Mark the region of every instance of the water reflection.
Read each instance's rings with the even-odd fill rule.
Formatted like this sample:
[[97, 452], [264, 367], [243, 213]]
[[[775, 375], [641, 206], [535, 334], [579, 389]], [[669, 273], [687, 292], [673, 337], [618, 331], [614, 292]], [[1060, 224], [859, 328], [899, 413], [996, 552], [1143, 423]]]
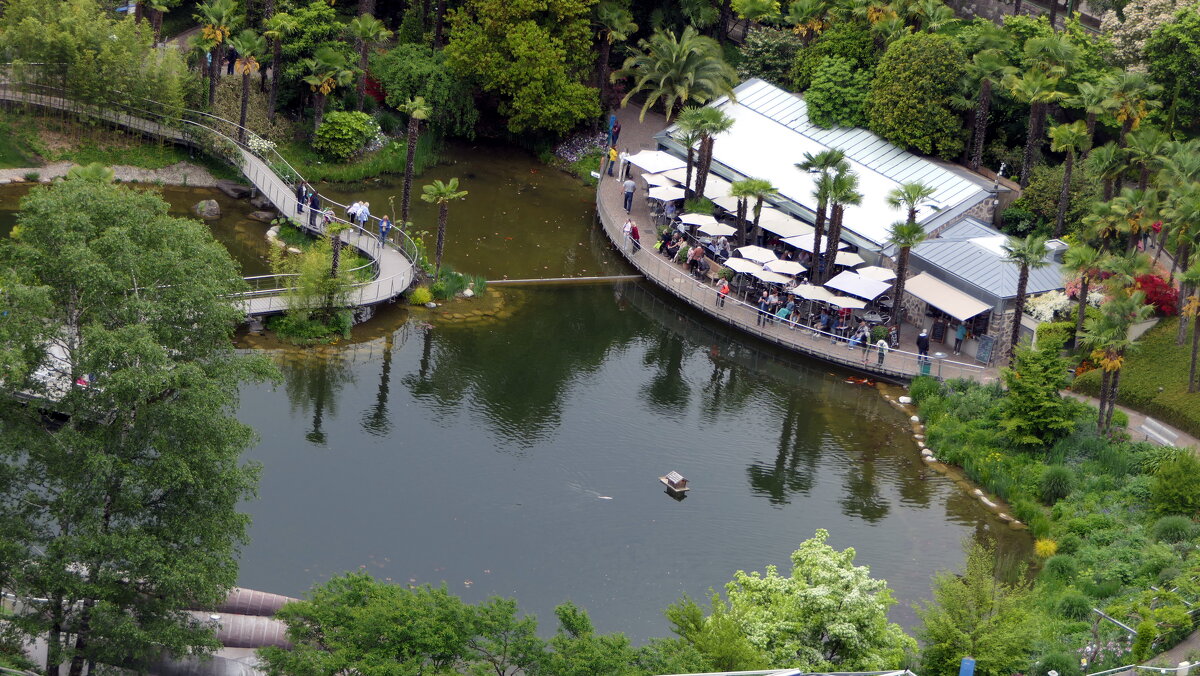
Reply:
[[279, 363], [292, 413], [300, 413], [309, 419], [309, 428], [305, 433], [305, 439], [314, 445], [325, 446], [328, 442], [324, 423], [327, 417], [336, 418], [338, 414], [339, 396], [342, 389], [355, 380], [355, 375], [347, 366], [345, 352], [332, 348], [317, 348], [305, 351], [294, 350], [280, 356]]
[[781, 423], [777, 451], [773, 462], [769, 464], [762, 462], [753, 463], [746, 468], [750, 484], [757, 494], [766, 496], [772, 504], [780, 507], [790, 503], [792, 494], [807, 495], [813, 486], [819, 450], [818, 445], [813, 443], [804, 422], [807, 418], [802, 396], [797, 391], [787, 395], [787, 406]]

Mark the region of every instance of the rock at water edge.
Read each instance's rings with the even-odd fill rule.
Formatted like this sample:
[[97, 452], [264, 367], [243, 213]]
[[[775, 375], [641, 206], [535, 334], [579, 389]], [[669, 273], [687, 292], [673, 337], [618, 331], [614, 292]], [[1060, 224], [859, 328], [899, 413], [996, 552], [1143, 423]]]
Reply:
[[193, 206], [193, 211], [196, 215], [205, 220], [214, 220], [220, 218], [222, 212], [220, 207], [216, 200], [208, 199], [199, 202]]
[[252, 188], [232, 180], [222, 179], [215, 182], [215, 187], [231, 197], [237, 199], [241, 199], [251, 196]]
[[275, 219], [276, 215], [274, 211], [261, 210], [259, 211], [255, 211], [249, 214], [248, 218], [262, 222], [269, 223]]

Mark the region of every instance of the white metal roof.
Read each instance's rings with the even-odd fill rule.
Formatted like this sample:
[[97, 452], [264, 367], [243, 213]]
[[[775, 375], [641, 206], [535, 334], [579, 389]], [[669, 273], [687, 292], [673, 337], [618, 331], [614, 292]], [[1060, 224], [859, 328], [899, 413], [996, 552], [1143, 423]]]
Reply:
[[[859, 180], [859, 190], [864, 196], [862, 205], [847, 207], [844, 228], [879, 247], [887, 241], [891, 224], [907, 217], [903, 210], [890, 208], [885, 201], [887, 193], [902, 183], [918, 181], [934, 188], [932, 208], [922, 209], [917, 218], [929, 230], [940, 213], [977, 203], [988, 196], [985, 186], [935, 162], [908, 152], [887, 142], [866, 129], [846, 128], [821, 129], [808, 121], [804, 99], [759, 79], [750, 79], [735, 89], [736, 102], [723, 98], [711, 104], [736, 120], [729, 131], [716, 137], [713, 149], [715, 162], [741, 175], [769, 179], [782, 196], [811, 210], [815, 210], [815, 200], [812, 195], [815, 176], [794, 167], [806, 152], [815, 154], [829, 148], [842, 149]], [[670, 127], [665, 133], [672, 134], [676, 128]]]

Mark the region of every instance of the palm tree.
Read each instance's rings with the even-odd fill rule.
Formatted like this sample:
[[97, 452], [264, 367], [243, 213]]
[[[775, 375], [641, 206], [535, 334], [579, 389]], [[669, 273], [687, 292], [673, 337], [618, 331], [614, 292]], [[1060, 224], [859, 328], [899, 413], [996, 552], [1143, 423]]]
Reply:
[[359, 71], [357, 89], [357, 110], [361, 111], [364, 106], [366, 91], [366, 79], [369, 51], [372, 46], [386, 41], [392, 34], [381, 21], [368, 14], [355, 16], [346, 26], [347, 33], [355, 39], [356, 50], [359, 57], [358, 69]]
[[[686, 197], [690, 198], [692, 194], [692, 181], [695, 162], [696, 149], [699, 143], [701, 136], [699, 129], [689, 126], [693, 123], [688, 114], [690, 107], [681, 113], [678, 119], [678, 125], [675, 140], [687, 148], [687, 158], [684, 188]], [[689, 119], [685, 123], [685, 117]]]
[[1136, 165], [1139, 171], [1138, 190], [1148, 190], [1151, 175], [1157, 168], [1166, 162], [1167, 158], [1164, 152], [1169, 139], [1165, 134], [1156, 128], [1148, 126], [1140, 128], [1131, 132], [1126, 136], [1127, 142], [1126, 148], [1132, 164]]
[[354, 73], [343, 54], [329, 46], [317, 48], [312, 59], [305, 59], [302, 63], [307, 74], [303, 80], [310, 88], [314, 95], [314, 132], [319, 128], [323, 120], [324, 110], [328, 94], [337, 87], [348, 85], [353, 81]]
[[1059, 90], [1057, 86], [1059, 81], [1057, 77], [1050, 76], [1040, 69], [1027, 71], [1022, 76], [1010, 76], [1007, 81], [1010, 92], [1017, 99], [1029, 105], [1030, 113], [1027, 125], [1027, 137], [1022, 160], [1019, 183], [1022, 188], [1027, 187], [1043, 134], [1043, 128], [1046, 116], [1045, 105], [1065, 98], [1066, 94]]
[[235, 72], [242, 75], [242, 86], [238, 136], [238, 141], [245, 144], [247, 137], [246, 125], [251, 75], [259, 70], [260, 66], [258, 58], [266, 52], [267, 47], [266, 40], [251, 29], [247, 28], [229, 41], [234, 50], [238, 53], [239, 57], [235, 65]]
[[624, 42], [638, 30], [638, 25], [634, 22], [631, 12], [620, 3], [613, 0], [603, 0], [594, 7], [593, 20], [598, 42], [596, 72], [596, 79], [602, 107], [607, 110], [610, 106], [610, 83], [609, 79], [612, 44], [619, 42]]
[[326, 227], [326, 234], [329, 236], [332, 250], [331, 263], [330, 278], [335, 279], [339, 277], [340, 259], [341, 250], [344, 244], [341, 238], [341, 234], [351, 228], [351, 225], [347, 222], [335, 219], [330, 221]]
[[932, 196], [937, 192], [934, 188], [918, 182], [903, 183], [889, 192], [885, 199], [887, 204], [893, 208], [906, 208], [906, 223], [915, 224], [918, 211], [924, 204], [932, 201]]
[[273, 13], [265, 22], [263, 36], [270, 40], [272, 52], [271, 69], [271, 83], [268, 101], [268, 117], [272, 123], [275, 119], [279, 84], [282, 68], [282, 39], [299, 28], [298, 23], [291, 15], [284, 12]]
[[1013, 359], [1019, 339], [1022, 317], [1026, 300], [1029, 273], [1031, 269], [1036, 269], [1048, 265], [1046, 258], [1046, 238], [1031, 234], [1022, 240], [1012, 237], [1002, 247], [1006, 255], [1005, 260], [1019, 266], [1019, 274], [1012, 330], [1008, 354], [1009, 362]]
[[748, 244], [748, 234], [746, 228], [746, 223], [748, 208], [748, 200], [755, 195], [752, 183], [753, 179], [744, 179], [732, 182], [730, 189], [730, 195], [738, 199], [735, 217], [737, 222], [737, 241], [740, 247]]
[[1113, 298], [1101, 307], [1101, 317], [1087, 320], [1082, 342], [1091, 349], [1091, 357], [1103, 370], [1100, 391], [1100, 409], [1098, 419], [1100, 432], [1106, 432], [1110, 429], [1119, 387], [1120, 372], [1123, 366], [1125, 352], [1132, 342], [1129, 338], [1129, 327], [1134, 323], [1146, 319], [1153, 311], [1153, 306], [1146, 304], [1143, 291], [1130, 292], [1127, 288], [1115, 290]]
[[806, 152], [801, 162], [794, 164], [797, 169], [811, 173], [819, 173], [820, 175], [815, 182], [814, 196], [817, 202], [814, 226], [814, 259], [813, 268], [817, 270], [812, 276], [816, 279], [820, 273], [820, 244], [825, 233], [825, 228], [828, 218], [828, 205], [834, 174], [844, 174], [850, 170], [843, 151], [836, 149], [828, 149], [815, 154]]
[[194, 18], [202, 25], [201, 35], [213, 45], [212, 60], [209, 66], [209, 103], [210, 107], [215, 97], [217, 80], [224, 58], [227, 40], [231, 37], [241, 18], [237, 13], [236, 3], [232, 0], [209, 0], [203, 4], [197, 6], [197, 13]]
[[1077, 319], [1073, 336], [1076, 340], [1083, 330], [1086, 313], [1087, 300], [1090, 290], [1090, 284], [1093, 276], [1097, 274], [1102, 258], [1101, 252], [1094, 248], [1085, 244], [1071, 246], [1065, 253], [1062, 269], [1072, 276], [1078, 275], [1080, 279]]
[[829, 232], [827, 238], [825, 259], [826, 263], [822, 278], [822, 283], [831, 277], [838, 247], [843, 223], [844, 213], [846, 206], [861, 204], [863, 195], [858, 192], [858, 176], [853, 172], [848, 170], [833, 175], [830, 186], [829, 199], [831, 207]]
[[439, 205], [439, 215], [435, 259], [435, 282], [440, 276], [440, 268], [444, 249], [445, 235], [448, 213], [448, 206], [451, 201], [466, 198], [468, 191], [458, 191], [459, 183], [458, 178], [451, 178], [446, 184], [439, 180], [434, 180], [432, 184], [424, 186], [422, 199], [427, 202]]
[[830, 6], [827, 0], [794, 0], [788, 7], [788, 12], [784, 20], [793, 26], [793, 31], [799, 35], [805, 46], [830, 25], [828, 14]]
[[1095, 128], [1100, 115], [1107, 115], [1116, 109], [1116, 102], [1110, 97], [1108, 88], [1101, 83], [1081, 82], [1077, 84], [1078, 93], [1066, 100], [1068, 106], [1082, 110], [1085, 114], [1085, 123], [1088, 142], [1082, 157], [1087, 157], [1091, 150], [1091, 146], [1094, 140]]
[[980, 166], [985, 143], [987, 126], [993, 94], [993, 86], [1014, 74], [1017, 70], [1009, 65], [1006, 55], [998, 49], [986, 49], [974, 55], [968, 66], [968, 76], [971, 82], [978, 83], [978, 94], [974, 117], [974, 126], [969, 168], [974, 171], [978, 171]]
[[1057, 238], [1063, 234], [1065, 214], [1068, 205], [1070, 193], [1070, 183], [1077, 152], [1086, 147], [1088, 140], [1085, 123], [1081, 120], [1068, 124], [1057, 125], [1049, 130], [1049, 135], [1051, 139], [1051, 151], [1056, 152], [1065, 152], [1064, 174], [1059, 197], [1053, 234]]
[[421, 121], [428, 119], [432, 110], [423, 97], [417, 96], [398, 107], [401, 112], [409, 115], [407, 131], [407, 152], [403, 188], [401, 218], [400, 222], [406, 225], [409, 221], [411, 188], [414, 171], [415, 150], [418, 142], [420, 125]]
[[698, 164], [695, 191], [696, 196], [703, 197], [713, 157], [714, 137], [729, 130], [734, 123], [734, 119], [718, 109], [706, 107], [696, 109], [694, 122], [695, 128], [700, 134]]
[[888, 243], [898, 248], [897, 264], [892, 296], [893, 300], [893, 310], [892, 323], [895, 327], [898, 340], [902, 325], [900, 310], [903, 306], [903, 297], [906, 281], [910, 250], [926, 239], [926, 233], [923, 227], [912, 220], [894, 223], [891, 227]]
[[1112, 200], [1119, 185], [1120, 178], [1128, 168], [1127, 154], [1125, 150], [1112, 141], [1089, 153], [1087, 160], [1088, 168], [1092, 174], [1100, 178], [1102, 182], [1103, 198], [1106, 202]]
[[[1188, 281], [1195, 276], [1188, 276], [1194, 266], [1195, 241], [1200, 240], [1200, 183], [1192, 183], [1174, 189], [1168, 195], [1168, 205], [1163, 211], [1163, 216], [1167, 222], [1164, 229], [1176, 247], [1171, 272], [1172, 276], [1180, 265], [1180, 297], [1186, 296], [1190, 290], [1195, 293], [1193, 282]], [[1176, 341], [1177, 345], [1182, 345], [1186, 336], [1187, 318], [1181, 314]]]
[[736, 72], [723, 58], [721, 48], [715, 40], [698, 34], [695, 28], [688, 25], [678, 37], [669, 31], [658, 29], [650, 37], [639, 42], [640, 51], [627, 58], [621, 69], [613, 73], [610, 80], [633, 76], [635, 82], [621, 102], [624, 107], [635, 95], [645, 92], [646, 96], [639, 119], [644, 119], [645, 113], [661, 100], [668, 121], [679, 108], [691, 102], [702, 104], [723, 95], [732, 96], [732, 90], [737, 78]]
[[755, 198], [752, 238], [752, 243], [758, 243], [762, 235], [760, 224], [760, 220], [763, 203], [766, 198], [778, 195], [778, 189], [765, 179], [749, 178], [743, 181], [749, 196]]
[[1181, 317], [1180, 323], [1186, 325], [1185, 318], [1192, 322], [1192, 340], [1190, 364], [1188, 382], [1188, 393], [1195, 393], [1200, 385], [1197, 378], [1197, 371], [1198, 353], [1200, 353], [1200, 319], [1200, 296], [1197, 291], [1200, 287], [1200, 266], [1194, 266], [1181, 276], [1181, 281], [1185, 288], [1192, 288], [1192, 293], [1187, 296], [1180, 313]]
[[152, 0], [147, 4], [152, 13], [151, 18], [151, 23], [154, 42], [156, 45], [161, 42], [162, 26], [164, 15], [172, 8], [164, 2]]
[[1162, 104], [1153, 98], [1161, 93], [1162, 87], [1149, 81], [1144, 73], [1127, 71], [1118, 71], [1105, 77], [1102, 81], [1109, 91], [1115, 106], [1117, 122], [1122, 125], [1118, 145], [1124, 149], [1128, 141], [1127, 137], [1130, 132], [1138, 128], [1141, 122], [1151, 111]]

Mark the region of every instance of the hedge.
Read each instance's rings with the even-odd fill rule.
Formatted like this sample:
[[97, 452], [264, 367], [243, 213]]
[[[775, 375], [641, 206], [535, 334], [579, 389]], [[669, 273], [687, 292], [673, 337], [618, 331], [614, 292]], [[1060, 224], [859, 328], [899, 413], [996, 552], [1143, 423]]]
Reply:
[[[1200, 437], [1200, 393], [1187, 393], [1187, 380], [1191, 355], [1191, 330], [1183, 346], [1175, 345], [1175, 339], [1178, 328], [1178, 316], [1164, 319], [1146, 333], [1127, 354], [1119, 382], [1118, 403], [1167, 423], [1193, 436]], [[1099, 395], [1100, 370], [1092, 370], [1077, 377], [1072, 385], [1073, 390], [1094, 396]]]

